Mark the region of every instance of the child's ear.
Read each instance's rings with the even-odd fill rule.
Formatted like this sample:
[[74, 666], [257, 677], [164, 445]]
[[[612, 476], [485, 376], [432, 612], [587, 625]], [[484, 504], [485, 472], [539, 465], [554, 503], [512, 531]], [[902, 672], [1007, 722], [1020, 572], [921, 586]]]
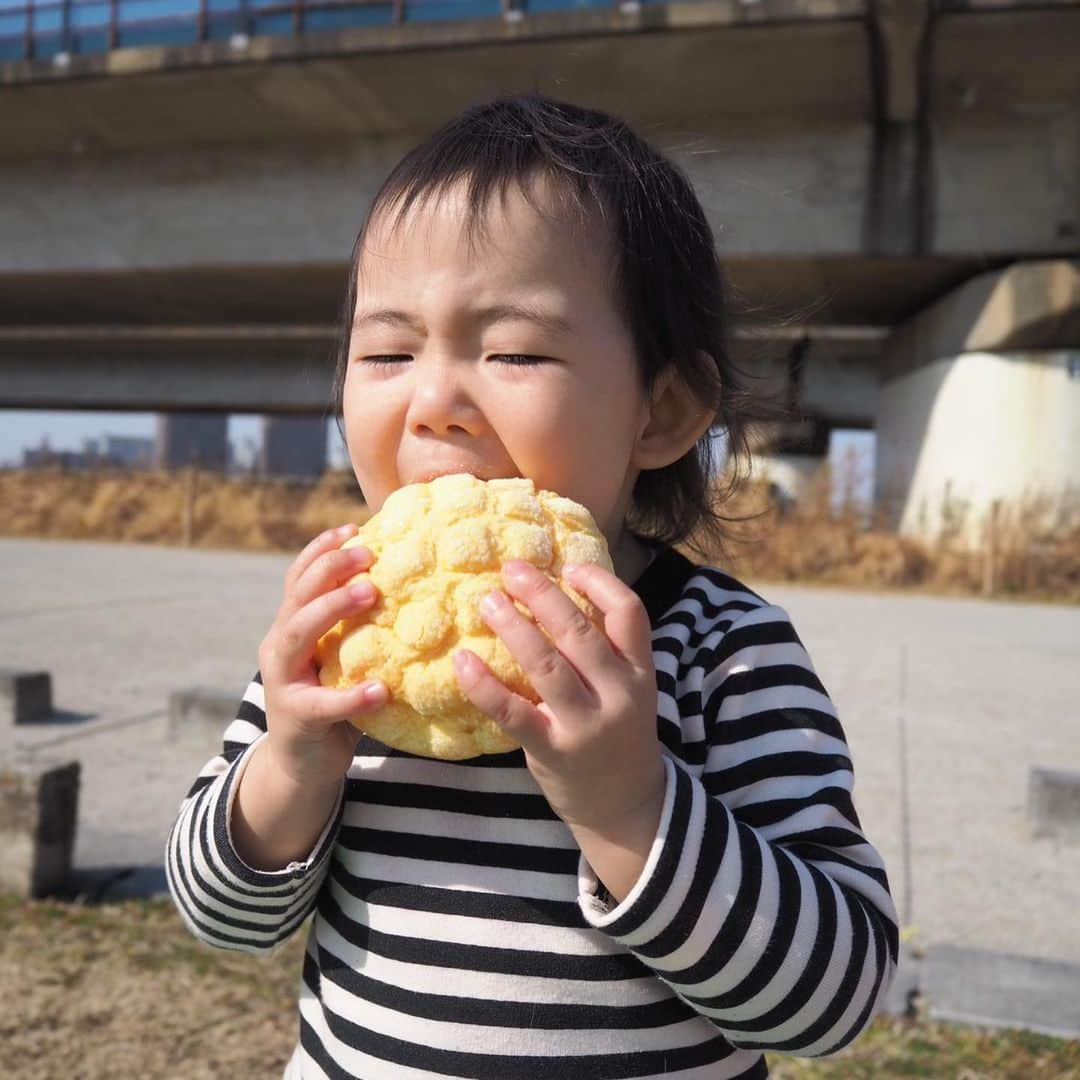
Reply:
[[641, 470], [662, 468], [680, 459], [694, 446], [715, 420], [715, 412], [702, 408], [674, 366], [669, 364], [660, 375], [653, 390], [648, 414], [635, 446], [634, 463]]

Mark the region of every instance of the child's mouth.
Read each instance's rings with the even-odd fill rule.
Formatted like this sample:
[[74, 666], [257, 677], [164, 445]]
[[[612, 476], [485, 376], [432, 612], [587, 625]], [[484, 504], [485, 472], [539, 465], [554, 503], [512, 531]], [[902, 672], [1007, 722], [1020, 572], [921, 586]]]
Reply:
[[427, 483], [441, 476], [462, 473], [466, 473], [484, 481], [502, 478], [516, 478], [518, 474], [509, 474], [494, 472], [488, 472], [482, 469], [456, 466], [449, 466], [440, 468], [429, 469], [419, 473], [412, 482], [417, 483]]

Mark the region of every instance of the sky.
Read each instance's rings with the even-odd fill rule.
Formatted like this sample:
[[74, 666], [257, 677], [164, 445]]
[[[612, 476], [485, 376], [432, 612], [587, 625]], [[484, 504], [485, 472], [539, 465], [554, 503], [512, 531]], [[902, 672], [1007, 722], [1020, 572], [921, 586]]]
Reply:
[[[82, 450], [84, 439], [101, 437], [105, 434], [154, 437], [157, 416], [152, 413], [0, 410], [0, 466], [21, 464], [23, 447], [37, 447], [46, 435], [53, 450]], [[842, 482], [839, 475], [850, 448], [860, 457], [860, 481], [857, 488], [857, 500], [868, 505], [872, 496], [874, 432], [837, 430], [831, 434], [829, 456], [834, 468], [834, 501], [840, 497]], [[229, 417], [228, 437], [242, 463], [249, 463], [259, 438], [260, 416], [234, 414]], [[334, 423], [327, 420], [327, 445], [328, 463], [335, 468], [347, 467], [347, 457]]]

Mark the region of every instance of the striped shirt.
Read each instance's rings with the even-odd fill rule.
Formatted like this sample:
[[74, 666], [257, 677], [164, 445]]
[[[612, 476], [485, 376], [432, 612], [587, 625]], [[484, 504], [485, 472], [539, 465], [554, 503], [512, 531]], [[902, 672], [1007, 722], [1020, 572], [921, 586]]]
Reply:
[[246, 762], [266, 734], [263, 689], [257, 672], [224, 736], [223, 750], [203, 767], [181, 805], [164, 852], [170, 893], [191, 933], [211, 946], [265, 954], [311, 919], [299, 989], [299, 1036], [285, 1078], [489, 1078], [493, 1080], [677, 1076], [714, 1080], [768, 1077], [764, 1049], [806, 1057], [830, 1054], [853, 1040], [874, 1017], [897, 970], [898, 921], [882, 859], [863, 834], [851, 798], [853, 767], [837, 713], [785, 611], [717, 568], [696, 566], [671, 547], [662, 547], [633, 587], [649, 613], [667, 786], [660, 826], [640, 878], [622, 903], [612, 901], [526, 768], [522, 751], [452, 762], [423, 759], [361, 737], [331, 818], [308, 858], [274, 872], [253, 870], [238, 857], [229, 833], [230, 807]]

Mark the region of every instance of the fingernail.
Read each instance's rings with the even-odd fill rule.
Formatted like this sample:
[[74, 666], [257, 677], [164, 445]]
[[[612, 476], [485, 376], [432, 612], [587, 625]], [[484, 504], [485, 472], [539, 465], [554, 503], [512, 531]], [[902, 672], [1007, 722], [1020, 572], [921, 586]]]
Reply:
[[500, 592], [494, 592], [485, 596], [481, 602], [481, 609], [483, 613], [489, 616], [494, 615], [506, 605], [508, 599]]
[[374, 588], [369, 582], [363, 582], [349, 587], [349, 595], [350, 599], [360, 602], [367, 602], [374, 598]]
[[363, 698], [365, 702], [373, 704], [379, 703], [386, 700], [387, 692], [386, 687], [380, 683], [374, 683], [367, 685], [363, 692]]
[[581, 570], [581, 564], [570, 563], [563, 566], [563, 576], [569, 580]]
[[525, 580], [532, 568], [530, 564], [522, 560], [510, 560], [505, 563], [503, 568], [505, 572], [511, 579], [518, 580]]

